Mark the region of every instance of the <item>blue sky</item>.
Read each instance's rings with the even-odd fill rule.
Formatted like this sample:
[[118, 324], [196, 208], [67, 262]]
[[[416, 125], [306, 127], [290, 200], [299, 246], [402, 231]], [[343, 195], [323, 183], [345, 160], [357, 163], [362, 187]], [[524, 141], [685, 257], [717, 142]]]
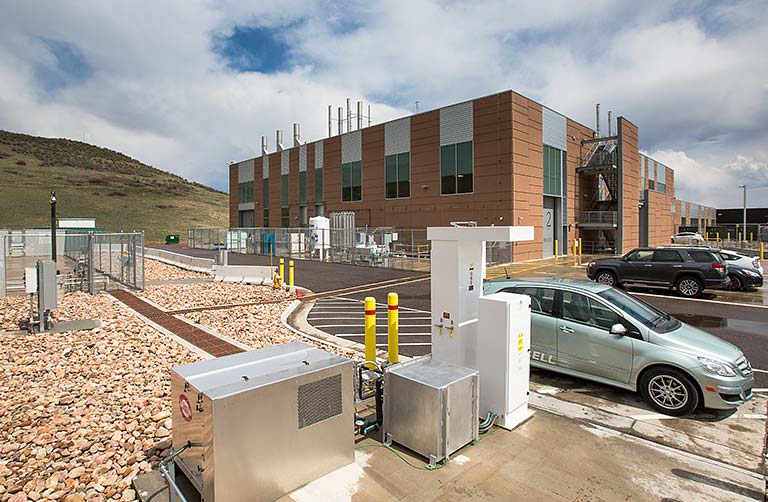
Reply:
[[584, 123], [593, 124], [595, 102], [640, 126], [640, 148], [676, 170], [678, 197], [720, 206], [740, 205], [739, 184], [749, 184], [751, 205], [768, 205], [768, 64], [762, 48], [768, 45], [768, 21], [764, 2], [756, 0], [730, 2], [649, 0], [644, 2], [603, 0], [531, 2], [516, 1], [306, 0], [126, 2], [118, 5], [92, 0], [52, 3], [42, 10], [33, 2], [0, 1], [0, 128], [48, 136], [79, 138], [126, 153], [152, 165], [222, 189], [227, 189], [226, 163], [258, 154], [262, 134], [274, 149], [275, 129], [283, 129], [288, 139], [292, 122], [300, 122], [306, 141], [325, 136], [327, 105], [342, 106], [346, 97], [372, 104], [373, 123], [412, 113], [417, 100], [423, 110], [511, 88]]

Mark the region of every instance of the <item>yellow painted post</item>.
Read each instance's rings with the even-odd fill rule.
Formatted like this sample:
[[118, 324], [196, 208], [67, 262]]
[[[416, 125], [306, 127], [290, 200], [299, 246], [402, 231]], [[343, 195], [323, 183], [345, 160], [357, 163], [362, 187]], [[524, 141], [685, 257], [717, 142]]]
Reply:
[[742, 234], [740, 231], [738, 234], [738, 241], [741, 241], [742, 239]]
[[716, 241], [718, 244], [719, 246], [720, 241], [719, 232], [720, 231], [716, 232]]
[[731, 240], [730, 236], [730, 232], [727, 232], [727, 239], [725, 240], [729, 241]]
[[753, 232], [750, 232], [749, 236], [750, 235], [749, 241], [752, 242], [753, 240]]
[[760, 245], [760, 259], [761, 261], [764, 260], [764, 244], [761, 240]]
[[398, 350], [399, 339], [399, 304], [398, 293], [390, 292], [387, 297], [388, 309], [388, 363], [397, 363], [399, 360]]
[[290, 259], [289, 264], [289, 274], [288, 276], [289, 280], [288, 285], [291, 287], [295, 286], [294, 285], [294, 261]]
[[554, 255], [555, 263], [557, 263], [558, 259], [558, 241], [559, 240], [555, 239], [554, 244]]
[[281, 283], [284, 282], [285, 275], [285, 271], [284, 258], [280, 258], [279, 261], [279, 274]]
[[364, 301], [365, 317], [365, 353], [366, 361], [376, 361], [376, 302], [374, 297], [366, 297]]
[[578, 259], [578, 239], [574, 238], [573, 247], [574, 263], [574, 267], [577, 263]]
[[582, 262], [583, 244], [582, 238], [579, 238], [579, 263], [581, 266]]

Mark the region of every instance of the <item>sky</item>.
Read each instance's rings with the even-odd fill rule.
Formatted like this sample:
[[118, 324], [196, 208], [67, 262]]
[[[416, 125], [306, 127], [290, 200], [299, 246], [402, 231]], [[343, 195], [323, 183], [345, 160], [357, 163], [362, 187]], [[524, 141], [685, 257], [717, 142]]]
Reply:
[[290, 143], [293, 122], [301, 123], [302, 140], [313, 141], [327, 135], [327, 105], [342, 106], [346, 97], [371, 105], [373, 124], [421, 110], [430, 109], [512, 88], [586, 125], [594, 125], [594, 103], [639, 125], [641, 150], [676, 170], [677, 197], [719, 207], [741, 207], [741, 184], [748, 184], [748, 206], [768, 206], [768, 7], [766, 0], [715, 2], [695, 0], [669, 1], [548, 0], [544, 1], [297, 0], [217, 1], [174, 0], [109, 2], [89, 0], [51, 2], [0, 0], [0, 129], [52, 137], [68, 137], [117, 150], [154, 166], [227, 191], [229, 162], [258, 156], [262, 134], [268, 136], [269, 150], [274, 152], [276, 128], [284, 131], [285, 143]]

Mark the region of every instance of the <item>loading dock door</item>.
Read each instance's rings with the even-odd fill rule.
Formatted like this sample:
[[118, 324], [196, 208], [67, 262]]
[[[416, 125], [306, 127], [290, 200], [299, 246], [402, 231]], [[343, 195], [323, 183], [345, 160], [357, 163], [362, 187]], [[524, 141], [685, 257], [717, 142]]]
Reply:
[[543, 220], [543, 257], [550, 257], [554, 255], [554, 245], [556, 222], [556, 217], [554, 206], [554, 199], [550, 197], [544, 197]]

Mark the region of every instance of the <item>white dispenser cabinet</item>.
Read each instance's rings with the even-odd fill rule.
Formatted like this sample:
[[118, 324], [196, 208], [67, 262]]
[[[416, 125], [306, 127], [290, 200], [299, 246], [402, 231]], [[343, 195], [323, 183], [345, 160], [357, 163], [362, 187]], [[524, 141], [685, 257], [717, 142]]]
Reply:
[[480, 397], [479, 410], [481, 418], [491, 411], [499, 415], [495, 423], [507, 429], [511, 429], [529, 418], [533, 414], [528, 408], [528, 399], [530, 368], [530, 300], [528, 296], [501, 292], [479, 298], [478, 324], [477, 367], [480, 372]]

